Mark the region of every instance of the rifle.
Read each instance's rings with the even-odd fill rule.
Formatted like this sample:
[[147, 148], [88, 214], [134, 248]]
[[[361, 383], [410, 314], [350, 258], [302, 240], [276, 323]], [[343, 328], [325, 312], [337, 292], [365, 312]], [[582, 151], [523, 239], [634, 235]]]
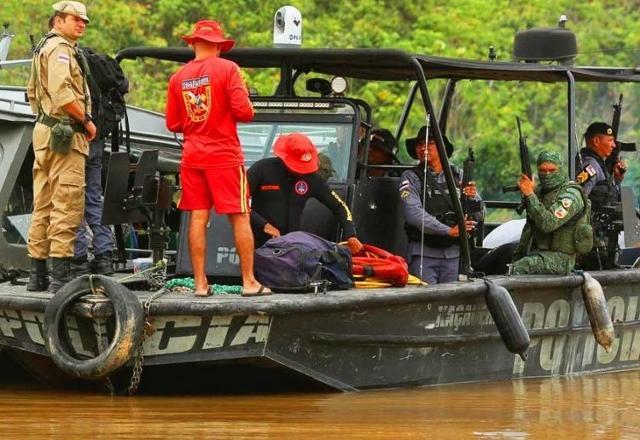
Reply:
[[[473, 181], [473, 173], [475, 166], [475, 159], [473, 150], [470, 146], [468, 150], [468, 155], [463, 164], [463, 168], [462, 181], [460, 185], [461, 190], [468, 186], [471, 181]], [[471, 211], [473, 200], [470, 199], [461, 192], [460, 200], [464, 215], [470, 215], [474, 212]]]
[[[528, 147], [526, 137], [522, 133], [520, 117], [516, 117], [519, 139], [519, 150], [521, 166], [521, 173], [527, 175], [531, 180], [533, 177]], [[512, 186], [503, 186], [503, 193], [519, 191], [519, 188], [516, 184]], [[525, 208], [525, 199], [523, 195], [521, 204], [516, 210], [520, 215]]]
[[[468, 150], [468, 155], [463, 164], [463, 170], [462, 181], [460, 185], [461, 192], [460, 195], [460, 200], [463, 212], [466, 217], [470, 218], [474, 215], [482, 211], [482, 201], [467, 197], [462, 191], [467, 185], [474, 180], [473, 173], [474, 175], [475, 159], [473, 150], [470, 146]], [[475, 232], [473, 231], [468, 233], [471, 239], [471, 246], [473, 246], [473, 236]]]
[[[623, 99], [623, 94], [620, 93], [618, 103], [613, 105], [613, 114], [611, 126], [613, 131], [613, 135], [615, 140], [615, 147], [610, 156], [606, 158], [605, 163], [608, 170], [612, 174], [615, 166], [620, 160], [620, 155], [621, 151], [626, 151], [631, 152], [636, 151], [636, 144], [633, 142], [625, 142], [618, 140], [618, 135], [620, 124], [621, 115], [623, 107], [622, 103]], [[620, 168], [621, 175], [626, 172], [626, 168]]]

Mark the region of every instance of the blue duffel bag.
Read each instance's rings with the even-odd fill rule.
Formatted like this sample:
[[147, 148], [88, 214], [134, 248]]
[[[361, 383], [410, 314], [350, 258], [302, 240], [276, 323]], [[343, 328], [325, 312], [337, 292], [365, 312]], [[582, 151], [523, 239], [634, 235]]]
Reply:
[[351, 272], [351, 254], [348, 248], [339, 245], [308, 232], [297, 231], [278, 237], [272, 238], [255, 251], [254, 269], [256, 278], [259, 282], [275, 291], [294, 292], [309, 292], [327, 289], [332, 290], [339, 290], [352, 288], [354, 284]]

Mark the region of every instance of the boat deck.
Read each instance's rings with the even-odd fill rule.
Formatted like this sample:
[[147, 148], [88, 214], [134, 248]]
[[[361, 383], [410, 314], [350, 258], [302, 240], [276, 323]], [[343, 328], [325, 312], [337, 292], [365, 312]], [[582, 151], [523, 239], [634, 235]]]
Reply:
[[[218, 294], [203, 298], [196, 297], [187, 293], [166, 292], [154, 298], [150, 310], [152, 315], [168, 315], [183, 314], [201, 316], [228, 315], [277, 315], [301, 312], [312, 312], [376, 307], [394, 304], [405, 304], [467, 298], [483, 294], [486, 290], [485, 284], [480, 278], [469, 281], [425, 286], [414, 286], [366, 289], [353, 289], [323, 293], [289, 294], [274, 293], [273, 295], [252, 298], [229, 294]], [[52, 295], [46, 292], [28, 292], [24, 285], [14, 285], [7, 282], [0, 284], [0, 308], [28, 310], [43, 313]], [[582, 284], [582, 277], [578, 275], [567, 276], [495, 276], [490, 278], [508, 289], [521, 291], [530, 288], [575, 288]], [[76, 313], [89, 317], [110, 316], [111, 307], [108, 299], [99, 295], [88, 295], [76, 304]], [[612, 283], [617, 284], [640, 283], [640, 270], [592, 272], [592, 275], [602, 283], [606, 291], [606, 285]], [[143, 303], [153, 296], [154, 292], [132, 290]]]

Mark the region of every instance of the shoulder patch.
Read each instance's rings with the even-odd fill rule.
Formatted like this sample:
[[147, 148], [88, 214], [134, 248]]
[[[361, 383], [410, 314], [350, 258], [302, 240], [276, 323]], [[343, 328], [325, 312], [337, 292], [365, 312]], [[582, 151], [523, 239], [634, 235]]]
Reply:
[[57, 59], [57, 61], [65, 64], [69, 64], [70, 62], [70, 57], [68, 54], [64, 53], [59, 53]]
[[569, 208], [573, 203], [573, 201], [569, 198], [563, 198], [561, 201], [562, 205], [565, 209]]
[[559, 219], [565, 218], [568, 213], [568, 212], [565, 208], [561, 207], [559, 207], [554, 211], [554, 215]]
[[403, 190], [402, 192], [401, 190], [400, 196], [402, 199], [406, 199], [410, 194], [408, 190]]
[[590, 164], [587, 164], [582, 170], [576, 177], [576, 182], [580, 184], [584, 184], [585, 183], [597, 174], [597, 172], [594, 167]]

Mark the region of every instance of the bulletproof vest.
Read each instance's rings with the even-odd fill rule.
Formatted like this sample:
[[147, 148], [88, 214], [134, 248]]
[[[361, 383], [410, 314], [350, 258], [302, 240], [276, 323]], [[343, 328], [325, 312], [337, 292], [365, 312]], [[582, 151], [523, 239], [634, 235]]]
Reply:
[[[426, 194], [424, 190], [425, 183], [424, 178], [424, 171], [422, 167], [417, 166], [413, 170], [420, 180], [420, 195], [425, 194], [424, 209], [442, 223], [448, 226], [454, 226], [457, 222], [456, 216], [452, 206], [448, 190], [445, 185], [435, 185], [435, 181], [427, 177], [426, 188]], [[424, 236], [424, 242], [426, 246], [440, 248], [448, 247], [457, 243], [459, 240], [455, 237], [425, 233]], [[416, 242], [422, 242], [421, 230], [405, 222], [404, 228], [409, 241]], [[459, 180], [459, 176], [456, 170], [452, 168], [455, 178]]]
[[581, 234], [585, 228], [590, 229], [589, 221], [590, 209], [590, 203], [579, 185], [573, 182], [569, 182], [541, 196], [541, 201], [547, 209], [553, 205], [558, 199], [559, 194], [569, 188], [572, 188], [578, 191], [582, 198], [583, 206], [582, 212], [578, 213], [571, 219], [556, 230], [548, 233], [541, 230], [535, 227], [533, 229], [535, 244], [535, 248], [541, 250], [546, 250], [570, 254], [585, 253], [581, 241], [586, 240], [590, 240], [592, 245], [592, 233], [590, 238]]
[[615, 186], [606, 166], [604, 161], [594, 152], [591, 149], [585, 148], [581, 150], [582, 157], [587, 156], [594, 158], [603, 172], [606, 178], [596, 183], [589, 196], [593, 210], [597, 210], [602, 207], [609, 206], [618, 202]]

